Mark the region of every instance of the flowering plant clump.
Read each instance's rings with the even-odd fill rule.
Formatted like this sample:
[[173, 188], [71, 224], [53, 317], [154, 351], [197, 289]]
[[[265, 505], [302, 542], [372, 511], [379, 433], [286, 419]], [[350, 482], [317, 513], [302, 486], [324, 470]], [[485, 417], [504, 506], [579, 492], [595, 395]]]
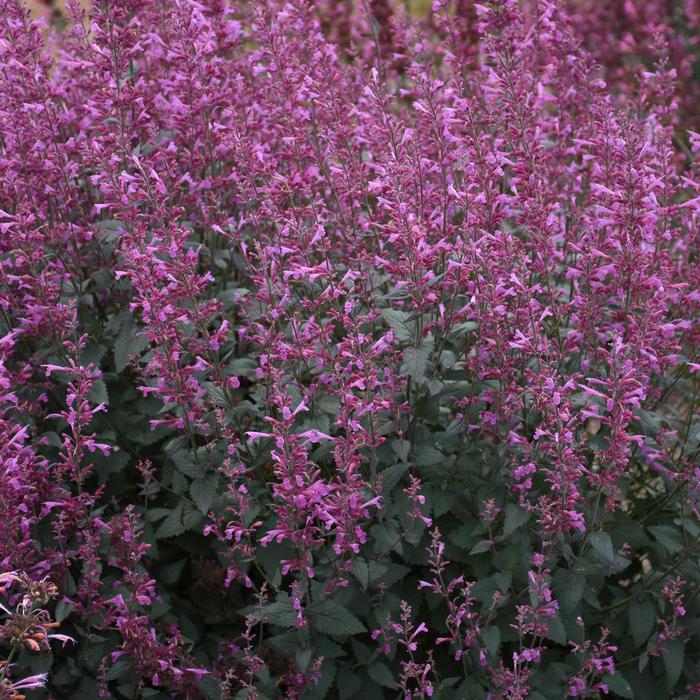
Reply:
[[700, 13], [692, 0], [620, 3], [615, 0], [435, 1], [427, 16], [414, 17], [397, 1], [96, 0], [89, 11], [71, 3], [62, 28], [32, 22], [20, 0], [0, 0], [0, 558], [3, 606], [0, 698], [346, 699], [692, 698], [700, 695], [700, 137], [697, 120]]

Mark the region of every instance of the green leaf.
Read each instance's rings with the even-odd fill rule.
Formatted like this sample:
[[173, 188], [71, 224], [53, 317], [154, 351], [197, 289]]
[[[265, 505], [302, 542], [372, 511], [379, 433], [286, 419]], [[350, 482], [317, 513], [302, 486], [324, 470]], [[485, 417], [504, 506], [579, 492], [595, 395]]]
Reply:
[[288, 659], [293, 659], [299, 649], [300, 643], [299, 634], [295, 629], [275, 636], [268, 637], [266, 641], [267, 645], [275, 652]]
[[304, 692], [304, 698], [310, 700], [322, 700], [326, 698], [335, 678], [337, 669], [336, 665], [332, 660], [325, 659], [319, 671], [320, 678], [317, 683], [313, 685]]
[[498, 652], [501, 641], [500, 629], [494, 625], [484, 629], [481, 634], [481, 636], [485, 644], [488, 651], [492, 658], [498, 658]]
[[564, 611], [573, 611], [582, 599], [586, 581], [585, 577], [579, 574], [572, 573], [566, 582], [561, 592], [558, 597], [560, 606]]
[[108, 406], [109, 402], [109, 396], [105, 382], [101, 379], [94, 379], [88, 395], [88, 399], [91, 403], [96, 404], [102, 403]]
[[170, 513], [159, 527], [155, 534], [156, 539], [162, 539], [176, 536], [185, 532], [185, 528], [182, 522], [182, 518], [184, 507], [182, 503], [179, 503]]
[[369, 561], [368, 566], [369, 570], [368, 575], [368, 579], [369, 583], [380, 580], [389, 570], [389, 567], [387, 565], [377, 562], [373, 561]]
[[445, 461], [445, 455], [439, 450], [429, 445], [422, 444], [417, 446], [414, 453], [414, 462], [419, 467], [432, 466], [444, 463]]
[[298, 648], [295, 656], [295, 660], [298, 667], [304, 672], [306, 671], [312, 658], [312, 649], [308, 648]]
[[353, 574], [360, 584], [363, 590], [367, 590], [369, 583], [369, 568], [368, 564], [363, 558], [355, 557], [352, 563], [352, 570]]
[[210, 475], [198, 478], [193, 481], [190, 487], [190, 493], [193, 500], [202, 514], [207, 515], [211, 507], [212, 502], [217, 490], [218, 482], [218, 477], [215, 475]]
[[391, 441], [391, 447], [393, 451], [397, 456], [401, 462], [408, 462], [408, 455], [410, 448], [411, 444], [408, 440], [400, 439], [395, 439]]
[[402, 374], [412, 377], [417, 383], [421, 383], [424, 379], [428, 364], [429, 359], [433, 349], [434, 343], [432, 337], [424, 338], [421, 345], [416, 348], [412, 347], [405, 350], [401, 367]]
[[186, 558], [182, 558], [166, 565], [161, 569], [158, 575], [158, 580], [160, 584], [170, 585], [174, 584], [179, 578], [187, 562]]
[[486, 552], [490, 550], [492, 543], [488, 540], [480, 540], [477, 544], [473, 546], [469, 552], [470, 555], [478, 554]]
[[342, 667], [338, 673], [337, 682], [339, 696], [339, 700], [347, 700], [353, 696], [362, 686], [362, 681], [358, 674], [348, 667]]
[[200, 530], [203, 522], [203, 517], [201, 513], [197, 508], [186, 502], [183, 509], [183, 516], [182, 520], [185, 530], [195, 531]]
[[379, 684], [388, 688], [396, 688], [396, 682], [389, 668], [382, 662], [379, 661], [371, 665], [368, 670], [368, 675]]
[[683, 543], [681, 539], [679, 531], [675, 528], [662, 525], [651, 527], [649, 527], [649, 531], [653, 534], [655, 539], [671, 553], [679, 551], [683, 549]]
[[683, 668], [684, 652], [684, 642], [679, 639], [673, 639], [665, 642], [666, 652], [662, 656], [663, 661], [666, 668], [667, 676], [667, 688], [670, 690], [675, 686], [679, 679]]
[[508, 536], [529, 521], [530, 515], [526, 510], [515, 504], [510, 503], [506, 505], [505, 512], [505, 520], [503, 530], [503, 535]]
[[102, 358], [107, 350], [106, 346], [90, 341], [80, 354], [80, 365], [85, 366], [91, 363], [98, 367]]
[[644, 600], [640, 602], [633, 601], [628, 610], [628, 617], [631, 635], [636, 645], [640, 646], [647, 640], [653, 629], [655, 617], [655, 608], [653, 603], [649, 600]]
[[317, 631], [334, 636], [342, 636], [358, 634], [366, 631], [365, 626], [361, 623], [359, 619], [348, 610], [334, 601], [324, 601], [316, 613], [313, 617], [313, 625]]
[[567, 636], [562, 622], [559, 616], [547, 619], [547, 631], [546, 638], [547, 638], [563, 646], [567, 646]]
[[209, 700], [220, 700], [221, 696], [221, 688], [219, 683], [212, 675], [207, 675], [197, 682], [198, 689], [203, 692], [206, 699]]
[[173, 452], [170, 457], [176, 465], [179, 472], [191, 478], [196, 479], [205, 475], [205, 470], [203, 466], [195, 462], [189, 451], [184, 449]]
[[389, 308], [382, 309], [382, 316], [391, 329], [398, 340], [404, 342], [412, 342], [414, 339], [414, 332], [408, 323], [409, 314], [405, 312]]
[[466, 322], [455, 324], [450, 328], [449, 335], [450, 339], [453, 340], [458, 338], [462, 335], [475, 330], [478, 328], [478, 324], [473, 321], [466, 321]]
[[100, 484], [105, 483], [111, 475], [121, 472], [128, 464], [130, 460], [129, 454], [123, 451], [118, 451], [114, 448], [106, 458], [99, 450], [90, 456], [95, 470], [98, 475]]
[[354, 662], [364, 665], [370, 664], [371, 660], [377, 656], [376, 651], [376, 643], [372, 649], [355, 638], [351, 638], [352, 656]]
[[93, 225], [97, 232], [97, 239], [101, 242], [114, 242], [118, 240], [123, 229], [123, 225], [119, 221], [105, 219], [94, 222]]
[[[378, 564], [376, 570], [373, 566], [374, 562], [370, 563], [370, 581], [379, 581], [389, 586], [406, 577], [411, 570], [410, 568], [401, 564], [395, 564], [392, 562], [388, 562], [385, 564]], [[373, 574], [374, 571], [379, 572], [379, 567], [383, 567], [383, 571], [381, 573]]]
[[261, 617], [270, 624], [282, 627], [293, 627], [297, 618], [297, 611], [293, 608], [291, 600], [287, 598], [282, 598], [266, 606], [261, 610], [259, 616], [256, 610], [256, 617]]
[[132, 664], [131, 659], [125, 657], [121, 657], [108, 669], [106, 676], [106, 680], [115, 680], [126, 676], [132, 668]]
[[615, 556], [612, 541], [610, 535], [603, 531], [597, 531], [590, 534], [589, 542], [600, 563], [608, 569], [615, 563]]
[[438, 517], [450, 511], [459, 497], [459, 493], [454, 490], [442, 490], [433, 493], [432, 509], [435, 516]]
[[402, 540], [397, 522], [393, 519], [388, 519], [387, 521], [375, 524], [371, 526], [370, 531], [374, 539], [374, 548], [376, 552], [383, 552], [389, 550], [402, 554], [403, 550], [402, 544]]
[[326, 659], [332, 659], [342, 657], [346, 655], [346, 651], [338, 644], [329, 638], [319, 637], [315, 642], [316, 653]]
[[391, 491], [401, 480], [404, 474], [408, 471], [409, 467], [407, 464], [401, 463], [387, 467], [380, 472], [382, 483], [382, 491], [385, 496], [389, 495]]
[[113, 349], [114, 355], [116, 373], [121, 373], [128, 364], [131, 356], [139, 355], [150, 345], [147, 337], [139, 332], [134, 326], [130, 318], [122, 324], [120, 332], [115, 341]]
[[62, 600], [57, 603], [54, 615], [56, 622], [61, 622], [69, 616], [73, 609], [74, 604], [65, 600]]
[[630, 685], [618, 669], [614, 674], [604, 674], [601, 681], [606, 684], [611, 691], [620, 697], [632, 700], [634, 699], [634, 694]]

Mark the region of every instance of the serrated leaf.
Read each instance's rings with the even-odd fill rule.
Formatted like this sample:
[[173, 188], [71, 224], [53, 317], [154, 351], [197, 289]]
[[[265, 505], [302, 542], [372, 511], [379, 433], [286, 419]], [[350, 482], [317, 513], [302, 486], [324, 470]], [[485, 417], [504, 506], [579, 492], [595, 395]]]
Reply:
[[366, 590], [369, 584], [369, 565], [365, 560], [359, 557], [355, 557], [352, 562], [352, 570], [353, 574], [360, 584], [364, 591]]
[[387, 562], [384, 566], [386, 566], [386, 572], [381, 577], [381, 581], [389, 586], [403, 579], [410, 571], [409, 567], [391, 562]]
[[101, 379], [94, 379], [88, 395], [88, 400], [94, 404], [102, 404], [109, 405], [109, 396], [105, 382]]
[[659, 526], [650, 527], [649, 530], [657, 541], [665, 547], [671, 553], [679, 551], [683, 549], [683, 543], [680, 537], [679, 531], [675, 528], [663, 525], [657, 525]]
[[182, 449], [171, 454], [171, 459], [176, 465], [179, 472], [193, 479], [204, 477], [205, 473], [205, 468], [201, 465], [195, 462], [189, 451]]
[[671, 690], [679, 680], [682, 671], [684, 658], [684, 642], [680, 639], [673, 639], [665, 642], [666, 653], [661, 654], [667, 673], [667, 688]]
[[647, 640], [653, 629], [655, 618], [655, 608], [653, 603], [649, 600], [644, 600], [640, 602], [633, 601], [628, 610], [628, 617], [631, 635], [636, 645], [640, 646]]
[[456, 339], [463, 335], [467, 333], [475, 330], [478, 328], [478, 324], [473, 321], [468, 321], [457, 324], [455, 324], [450, 328], [449, 335], [450, 339]]
[[391, 329], [398, 340], [404, 342], [412, 342], [414, 338], [414, 332], [408, 323], [409, 314], [405, 312], [389, 308], [382, 309], [382, 316]]
[[439, 450], [429, 445], [421, 444], [415, 449], [414, 456], [414, 462], [419, 467], [431, 466], [445, 462], [445, 455]]
[[614, 674], [604, 674], [601, 681], [606, 684], [610, 690], [620, 697], [632, 700], [634, 699], [634, 694], [630, 685], [618, 669]]
[[488, 540], [480, 540], [477, 544], [473, 546], [469, 552], [470, 555], [473, 555], [483, 553], [489, 551], [492, 543]]
[[382, 491], [385, 496], [389, 494], [394, 487], [398, 484], [403, 476], [408, 470], [409, 466], [405, 462], [387, 467], [380, 472], [382, 487]]
[[120, 658], [108, 669], [106, 676], [106, 680], [115, 680], [126, 676], [130, 671], [132, 667], [131, 659], [127, 658]]
[[313, 625], [317, 631], [334, 636], [345, 636], [359, 634], [366, 631], [365, 627], [355, 615], [339, 604], [333, 601], [325, 601], [319, 608], [313, 617]]
[[204, 694], [206, 700], [220, 700], [221, 696], [221, 687], [217, 679], [210, 675], [207, 675], [198, 681], [197, 686]]
[[122, 325], [113, 347], [116, 373], [121, 373], [128, 364], [131, 356], [140, 355], [149, 345], [148, 338], [137, 330], [129, 318]]
[[376, 523], [370, 527], [370, 532], [374, 539], [374, 548], [376, 552], [396, 551], [400, 556], [403, 551], [402, 542], [402, 538], [399, 532], [398, 524], [394, 519], [390, 519], [385, 522]]
[[424, 379], [430, 357], [434, 344], [433, 338], [425, 338], [420, 346], [416, 348], [408, 348], [404, 351], [401, 369], [402, 374], [412, 377], [417, 383], [421, 383]]
[[212, 502], [217, 490], [218, 482], [218, 477], [215, 475], [210, 475], [198, 478], [193, 481], [190, 487], [190, 493], [195, 504], [202, 514], [207, 515], [211, 507]]
[[358, 674], [348, 667], [342, 667], [338, 673], [337, 683], [339, 695], [339, 700], [347, 700], [353, 696], [362, 686], [362, 681]]
[[383, 662], [379, 661], [371, 665], [368, 669], [368, 674], [374, 681], [383, 686], [389, 688], [396, 688], [396, 682], [389, 668]]
[[354, 661], [364, 665], [369, 664], [371, 659], [376, 657], [376, 648], [372, 649], [358, 640], [357, 638], [351, 638], [350, 642], [352, 649], [352, 657]]
[[203, 517], [201, 513], [197, 508], [186, 502], [183, 509], [183, 516], [182, 520], [185, 530], [193, 530], [195, 531], [200, 530], [203, 522]]
[[317, 654], [327, 659], [332, 659], [341, 657], [346, 655], [346, 651], [338, 644], [329, 638], [319, 637], [315, 642], [315, 647]]
[[547, 638], [563, 646], [567, 646], [567, 636], [562, 622], [558, 615], [547, 620], [547, 631], [546, 638]]
[[503, 530], [503, 535], [508, 536], [514, 532], [528, 521], [530, 517], [530, 513], [516, 504], [510, 503], [505, 506], [505, 518]]
[[148, 510], [146, 515], [147, 519], [151, 522], [156, 522], [166, 517], [171, 513], [171, 509], [167, 508], [162, 508], [156, 507]]
[[583, 595], [586, 582], [585, 577], [579, 574], [572, 573], [559, 595], [559, 603], [561, 608], [567, 611], [573, 611], [579, 603]]
[[291, 600], [286, 598], [282, 598], [266, 606], [259, 611], [255, 611], [256, 617], [260, 617], [265, 620], [270, 624], [282, 627], [291, 627], [295, 624], [297, 617], [297, 611], [293, 608]]
[[321, 666], [319, 673], [320, 677], [317, 683], [313, 685], [304, 693], [304, 697], [310, 700], [322, 700], [326, 698], [335, 678], [337, 670], [336, 664], [333, 661], [326, 659]]
[[368, 579], [370, 583], [379, 580], [389, 571], [389, 567], [386, 565], [378, 562], [372, 561], [368, 561], [369, 572]]
[[615, 562], [615, 556], [612, 541], [610, 535], [603, 531], [597, 531], [590, 534], [589, 542], [599, 561], [605, 567], [610, 568]]
[[187, 561], [184, 557], [183, 559], [177, 560], [164, 566], [160, 571], [158, 577], [159, 583], [170, 585], [175, 583], [180, 576], [187, 562]]
[[408, 440], [400, 439], [395, 439], [391, 441], [391, 447], [393, 451], [397, 456], [401, 462], [408, 462], [408, 455], [410, 448], [411, 444]]
[[110, 219], [104, 219], [102, 220], [96, 221], [91, 225], [96, 229], [97, 235], [97, 239], [102, 242], [113, 242], [118, 240], [123, 229], [123, 225], [119, 221]]
[[312, 649], [308, 648], [298, 648], [295, 655], [295, 660], [297, 665], [303, 672], [307, 669], [312, 658]]
[[176, 536], [185, 532], [185, 528], [182, 522], [182, 517], [184, 508], [182, 503], [180, 503], [172, 510], [159, 527], [155, 534], [156, 539], [162, 539]]
[[57, 603], [54, 615], [56, 622], [61, 622], [69, 616], [73, 609], [74, 605], [73, 603], [65, 600], [62, 600]]
[[438, 517], [450, 511], [459, 497], [459, 493], [453, 490], [446, 490], [442, 491], [433, 492], [432, 508], [434, 515]]
[[80, 365], [85, 366], [91, 363], [98, 367], [101, 360], [107, 350], [106, 346], [99, 343], [89, 342], [80, 354]]
[[266, 643], [272, 650], [288, 659], [293, 659], [299, 648], [300, 643], [299, 634], [295, 629], [281, 634], [272, 636], [267, 638]]
[[512, 582], [512, 574], [508, 572], [500, 572], [493, 575], [493, 578], [498, 588], [502, 593], [506, 593], [510, 586]]
[[499, 628], [494, 625], [486, 628], [482, 631], [481, 636], [489, 653], [493, 658], [497, 658], [501, 640], [501, 636]]

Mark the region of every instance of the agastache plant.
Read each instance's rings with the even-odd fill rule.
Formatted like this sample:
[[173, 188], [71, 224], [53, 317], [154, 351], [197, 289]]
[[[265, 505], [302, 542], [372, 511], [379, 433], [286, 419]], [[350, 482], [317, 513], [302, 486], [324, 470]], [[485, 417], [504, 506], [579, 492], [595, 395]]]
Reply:
[[111, 698], [442, 698], [693, 698], [699, 690], [700, 433], [700, 128], [697, 117], [700, 11], [693, 0], [634, 2], [572, 0], [441, 0], [425, 4], [392, 0], [97, 0], [71, 3], [36, 21], [21, 0], [0, 0], [0, 561], [4, 580], [0, 697]]

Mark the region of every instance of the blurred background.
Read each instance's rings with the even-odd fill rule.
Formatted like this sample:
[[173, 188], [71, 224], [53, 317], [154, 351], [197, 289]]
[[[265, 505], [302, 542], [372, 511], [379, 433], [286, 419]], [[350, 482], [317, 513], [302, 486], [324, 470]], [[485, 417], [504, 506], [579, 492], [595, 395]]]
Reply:
[[[33, 15], [37, 17], [46, 17], [60, 22], [64, 18], [63, 10], [66, 0], [24, 0], [31, 10]], [[432, 4], [432, 0], [405, 0], [405, 3], [411, 12], [418, 14], [427, 13]], [[80, 4], [85, 7], [89, 6], [91, 0], [80, 0]]]

